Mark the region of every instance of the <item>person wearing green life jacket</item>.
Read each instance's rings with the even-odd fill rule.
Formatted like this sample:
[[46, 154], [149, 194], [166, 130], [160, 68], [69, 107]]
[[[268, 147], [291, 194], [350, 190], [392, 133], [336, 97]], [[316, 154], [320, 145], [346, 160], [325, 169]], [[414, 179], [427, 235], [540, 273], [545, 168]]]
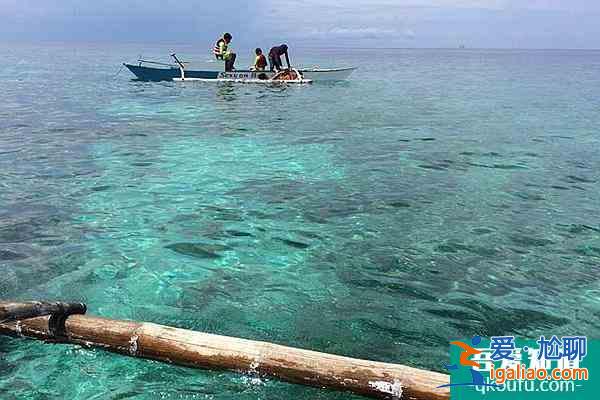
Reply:
[[234, 70], [234, 65], [236, 58], [236, 54], [229, 49], [229, 45], [232, 39], [232, 35], [229, 33], [225, 33], [222, 38], [218, 39], [213, 49], [213, 53], [217, 59], [225, 61], [225, 72], [230, 72]]

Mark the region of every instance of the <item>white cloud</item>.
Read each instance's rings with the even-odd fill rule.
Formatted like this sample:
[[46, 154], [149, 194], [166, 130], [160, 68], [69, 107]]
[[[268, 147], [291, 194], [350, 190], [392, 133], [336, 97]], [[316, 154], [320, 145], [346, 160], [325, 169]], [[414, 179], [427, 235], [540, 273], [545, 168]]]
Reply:
[[[436, 47], [465, 45], [475, 47], [600, 47], [600, 41], [594, 15], [600, 13], [600, 0], [590, 0], [303, 0], [283, 3], [273, 0], [261, 0], [262, 15], [265, 20], [274, 21], [281, 29], [278, 34], [291, 38], [317, 40], [327, 40], [338, 45], [353, 45], [351, 41], [374, 41], [384, 37], [386, 46], [413, 46]], [[579, 23], [585, 25], [584, 29], [572, 29]]]
[[411, 29], [410, 28], [406, 28], [404, 31], [404, 36], [405, 36], [410, 39], [414, 39], [416, 37], [416, 33]]
[[224, 30], [233, 31], [237, 43], [285, 41], [300, 43], [305, 39], [314, 45], [415, 46], [433, 47], [454, 46], [462, 43], [472, 47], [557, 47], [600, 47], [600, 1], [596, 0], [299, 0], [287, 2], [272, 0], [230, 0], [226, 2], [208, 3], [203, 0], [98, 0], [94, 1], [72, 0], [0, 0], [0, 37], [67, 39], [76, 37], [81, 39], [186, 41], [193, 40], [210, 40]]
[[325, 37], [333, 35], [337, 37], [354, 38], [376, 38], [388, 35], [398, 33], [394, 30], [390, 29], [384, 29], [372, 27], [358, 28], [353, 28], [336, 27], [326, 30], [313, 30], [308, 33], [308, 36], [319, 37]]

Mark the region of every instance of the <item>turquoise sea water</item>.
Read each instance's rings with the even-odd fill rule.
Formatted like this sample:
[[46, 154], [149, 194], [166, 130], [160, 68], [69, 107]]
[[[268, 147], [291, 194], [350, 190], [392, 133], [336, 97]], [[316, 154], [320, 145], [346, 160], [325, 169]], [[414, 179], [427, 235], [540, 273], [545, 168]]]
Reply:
[[[498, 334], [578, 334], [598, 337], [600, 332], [600, 94], [600, 51], [348, 50], [298, 49], [291, 58], [305, 65], [360, 67], [348, 82], [281, 88], [221, 84], [133, 82], [127, 70], [115, 75], [122, 61], [134, 61], [138, 55], [166, 60], [170, 50], [202, 63], [208, 59], [201, 50], [179, 46], [119, 45], [2, 46], [0, 54], [0, 298], [74, 300], [87, 302], [91, 314], [151, 322], [438, 370], [447, 358], [449, 338]], [[30, 341], [0, 338], [0, 398], [129, 399], [345, 399], [353, 396], [223, 372], [192, 370], [67, 346], [50, 346]]]

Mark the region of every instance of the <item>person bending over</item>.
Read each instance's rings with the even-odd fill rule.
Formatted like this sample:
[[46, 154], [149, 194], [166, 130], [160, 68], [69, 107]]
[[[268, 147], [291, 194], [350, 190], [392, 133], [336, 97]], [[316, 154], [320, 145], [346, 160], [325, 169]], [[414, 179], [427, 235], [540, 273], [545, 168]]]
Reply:
[[282, 45], [271, 48], [269, 52], [269, 56], [270, 70], [280, 72], [283, 68], [281, 57], [283, 55], [285, 55], [286, 62], [287, 64], [287, 68], [290, 69], [290, 63], [288, 53], [288, 47], [286, 44], [282, 44]]

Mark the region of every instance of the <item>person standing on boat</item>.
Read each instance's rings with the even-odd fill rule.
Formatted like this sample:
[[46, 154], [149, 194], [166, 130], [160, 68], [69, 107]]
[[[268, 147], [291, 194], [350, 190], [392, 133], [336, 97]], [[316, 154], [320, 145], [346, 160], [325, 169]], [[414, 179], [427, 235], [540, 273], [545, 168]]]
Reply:
[[213, 51], [213, 53], [217, 59], [225, 61], [225, 72], [230, 72], [234, 70], [234, 65], [236, 58], [236, 54], [229, 50], [229, 45], [232, 39], [232, 35], [229, 33], [225, 33], [215, 44]]
[[269, 52], [269, 56], [270, 70], [278, 72], [283, 69], [283, 64], [281, 58], [282, 55], [285, 55], [285, 59], [287, 64], [287, 68], [289, 69], [291, 68], [288, 54], [288, 46], [285, 44], [278, 46], [272, 47]]

